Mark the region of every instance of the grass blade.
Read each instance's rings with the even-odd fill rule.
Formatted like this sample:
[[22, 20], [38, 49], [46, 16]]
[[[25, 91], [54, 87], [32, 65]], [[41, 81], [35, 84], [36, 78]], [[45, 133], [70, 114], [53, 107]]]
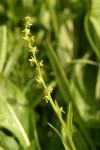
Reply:
[[96, 95], [96, 99], [99, 100], [100, 100], [100, 66], [99, 64], [97, 77], [96, 88], [96, 92], [95, 90]]
[[0, 74], [2, 71], [5, 63], [7, 51], [7, 27], [5, 26], [1, 26], [0, 29]]
[[4, 69], [4, 70], [3, 74], [8, 77], [9, 77], [9, 76], [11, 72], [19, 57], [21, 53], [21, 43], [19, 43], [15, 45], [15, 49], [11, 54]]
[[36, 127], [36, 123], [35, 118], [36, 118], [34, 114], [35, 113], [31, 111], [31, 116], [33, 127], [34, 137], [36, 145], [37, 149], [36, 147], [37, 150], [41, 150], [41, 148], [39, 142], [38, 135]]
[[58, 130], [52, 125], [49, 123], [47, 123], [58, 135], [60, 138], [64, 146], [65, 150], [70, 150], [68, 146], [67, 146], [65, 141]]
[[72, 106], [70, 102], [68, 109], [67, 118], [67, 127], [69, 132], [72, 138], [73, 126], [72, 121], [73, 117]]

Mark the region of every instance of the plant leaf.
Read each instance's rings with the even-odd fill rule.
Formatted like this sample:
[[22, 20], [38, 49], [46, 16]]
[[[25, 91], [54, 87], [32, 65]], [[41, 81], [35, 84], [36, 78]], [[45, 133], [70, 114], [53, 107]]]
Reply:
[[[100, 12], [100, 1], [98, 0], [92, 0], [91, 8], [90, 10], [86, 15], [84, 22], [85, 31], [88, 39], [93, 49], [96, 54], [96, 55], [100, 62], [100, 49], [99, 51], [100, 47], [100, 44], [97, 43], [100, 43], [100, 27], [99, 29], [100, 25], [100, 14], [99, 16]], [[90, 24], [91, 22], [93, 26], [92, 30], [90, 30], [91, 28], [91, 24]], [[96, 32], [96, 34], [98, 37], [97, 39], [95, 35], [95, 34]], [[93, 32], [93, 27], [95, 32], [94, 34]]]
[[14, 46], [14, 50], [11, 54], [4, 69], [4, 70], [3, 74], [8, 77], [9, 77], [9, 76], [11, 72], [19, 57], [21, 53], [21, 43], [20, 42], [18, 43]]
[[[31, 111], [31, 120], [33, 125], [34, 139], [36, 147], [36, 150], [41, 150], [41, 148], [39, 142], [37, 130], [36, 125], [36, 119], [35, 115], [33, 111]], [[31, 143], [32, 145], [30, 145], [31, 148], [33, 144], [34, 142]]]
[[7, 51], [7, 27], [5, 26], [1, 26], [0, 29], [0, 74], [2, 71], [5, 63]]
[[5, 78], [1, 75], [0, 76], [0, 108], [1, 106], [0, 113], [0, 126], [1, 126], [7, 129], [15, 135], [19, 141], [22, 146], [22, 147], [26, 148], [30, 143], [28, 137], [30, 133], [30, 122], [29, 118], [30, 112], [30, 108], [26, 99], [22, 93], [17, 89], [17, 87], [12, 84], [9, 80]]
[[72, 104], [70, 103], [68, 108], [67, 119], [67, 128], [72, 138], [73, 126], [72, 121], [73, 117]]
[[96, 85], [96, 92], [95, 90], [96, 95], [96, 99], [99, 100], [100, 100], [100, 65], [98, 68], [97, 78]]
[[66, 143], [66, 142], [63, 138], [60, 133], [54, 126], [49, 123], [47, 123], [58, 135], [60, 138], [64, 146], [65, 150], [70, 150]]
[[100, 40], [100, 1], [98, 0], [92, 0], [91, 11], [90, 9], [89, 18], [90, 20], [93, 25], [97, 35], [98, 35], [98, 36]]
[[18, 139], [19, 140], [20, 140], [21, 145], [24, 147], [28, 146], [30, 143], [28, 138], [25, 132], [25, 131], [16, 115], [11, 106], [7, 103], [5, 98], [0, 95], [0, 107], [1, 105], [0, 114], [0, 126], [7, 129], [13, 133]]
[[0, 146], [2, 146], [2, 148], [9, 150], [15, 149], [13, 150], [19, 150], [20, 149], [18, 144], [16, 140], [12, 137], [8, 136], [4, 133], [1, 131], [0, 132]]

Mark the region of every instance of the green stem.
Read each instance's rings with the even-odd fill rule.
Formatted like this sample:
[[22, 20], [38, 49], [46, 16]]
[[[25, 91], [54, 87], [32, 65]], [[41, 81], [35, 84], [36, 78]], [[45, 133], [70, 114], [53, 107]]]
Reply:
[[[53, 108], [54, 111], [58, 117], [58, 118], [62, 125], [66, 133], [66, 135], [68, 139], [70, 145], [72, 149], [72, 150], [76, 150], [76, 149], [73, 142], [72, 138], [69, 132], [63, 119], [62, 116], [60, 108], [56, 102], [55, 104], [51, 96], [52, 89], [47, 86], [42, 75], [41, 68], [42, 65], [41, 62], [38, 61], [36, 55], [36, 47], [32, 47], [32, 44], [31, 43], [33, 38], [30, 36], [30, 32], [29, 27], [30, 29], [30, 22], [29, 24], [30, 19], [28, 16], [26, 19], [26, 27], [24, 31], [25, 35], [24, 36], [24, 41], [25, 39], [28, 45], [28, 47], [32, 53], [32, 57], [31, 62], [34, 63], [35, 63], [37, 72], [39, 78], [38, 80], [39, 82], [43, 87], [46, 94], [45, 96], [47, 96], [47, 99], [50, 103]], [[35, 137], [37, 141], [37, 146], [39, 143], [37, 137], [37, 133], [35, 133]], [[37, 148], [40, 149], [40, 146]]]
[[[54, 111], [59, 119], [59, 120], [61, 123], [63, 127], [66, 132], [67, 137], [69, 141], [70, 145], [72, 148], [72, 150], [76, 150], [76, 149], [73, 142], [69, 132], [68, 131], [66, 125], [63, 120], [61, 115], [58, 114], [57, 109], [54, 102], [53, 101], [53, 100], [50, 94], [48, 94], [49, 100], [50, 103]], [[40, 66], [36, 60], [36, 68], [38, 72], [39, 77], [42, 79], [42, 83], [41, 83], [45, 91], [47, 88], [47, 87], [44, 80], [42, 75]], [[35, 52], [34, 55], [34, 57], [37, 61], [36, 57]]]

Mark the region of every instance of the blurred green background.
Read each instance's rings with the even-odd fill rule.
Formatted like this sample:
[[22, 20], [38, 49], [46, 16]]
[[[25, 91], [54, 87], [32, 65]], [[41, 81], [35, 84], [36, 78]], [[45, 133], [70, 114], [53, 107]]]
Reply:
[[[51, 85], [54, 89], [52, 95], [53, 99], [56, 99], [59, 105], [63, 107], [66, 113], [70, 101], [73, 107], [73, 139], [77, 150], [100, 150], [100, 1], [98, 0], [25, 0], [0, 0], [0, 150], [20, 150], [24, 149], [29, 150], [63, 150], [64, 148], [59, 137], [46, 123], [49, 122], [60, 131], [64, 138], [64, 134], [61, 125], [52, 108], [48, 102], [47, 104], [43, 98], [44, 95], [42, 87], [37, 84], [36, 80], [37, 76], [36, 75], [35, 66], [30, 64], [28, 60], [31, 54], [28, 51], [24, 46], [22, 30], [24, 29], [24, 17], [30, 16], [32, 24], [31, 28], [31, 32], [35, 37], [35, 44], [39, 50], [37, 56], [39, 60], [43, 60], [44, 64], [43, 75], [46, 83]], [[66, 123], [67, 114], [65, 113], [63, 117]]]

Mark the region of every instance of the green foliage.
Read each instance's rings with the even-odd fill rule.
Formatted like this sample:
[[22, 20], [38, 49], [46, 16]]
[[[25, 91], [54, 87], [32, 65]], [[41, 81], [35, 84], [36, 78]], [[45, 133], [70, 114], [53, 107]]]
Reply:
[[[70, 144], [68, 140], [63, 127], [59, 120], [56, 116], [50, 104], [44, 101], [44, 90], [42, 86], [37, 84], [36, 80], [37, 78], [37, 72], [35, 69], [35, 65], [28, 62], [30, 58], [30, 54], [24, 46], [22, 33], [24, 21], [23, 20], [25, 16], [30, 16], [33, 25], [30, 28], [31, 32], [35, 38], [35, 44], [39, 50], [37, 53], [37, 57], [39, 61], [43, 60], [44, 67], [41, 71], [46, 84], [47, 85], [54, 89], [51, 95], [54, 100], [56, 100], [56, 107], [61, 108], [67, 113], [63, 113], [62, 117], [74, 143], [77, 150], [100, 150], [100, 141], [99, 143], [100, 135], [100, 28], [99, 30], [100, 22], [99, 10], [100, 4], [99, 0], [58, 0], [5, 0], [1, 0], [0, 3], [0, 150], [24, 150], [22, 149], [31, 150], [58, 150], [71, 149]], [[72, 109], [71, 107], [70, 103], [72, 104]]]
[[[27, 102], [25, 98], [21, 94], [16, 87], [15, 87], [7, 80], [3, 77], [1, 75], [0, 80], [0, 107], [1, 105], [0, 113], [1, 117], [0, 118], [0, 126], [4, 128], [9, 130], [10, 131], [16, 136], [23, 147], [25, 147], [29, 145], [29, 143], [30, 143], [26, 133], [25, 132], [23, 127], [24, 126], [25, 126], [25, 129], [28, 130], [29, 127], [28, 121], [29, 113], [29, 108], [24, 106], [25, 105], [27, 105]], [[21, 116], [20, 113], [20, 108], [21, 110]], [[20, 116], [20, 118], [17, 117]], [[26, 116], [25, 117], [25, 118], [22, 117]], [[6, 87], [5, 85], [6, 83]], [[22, 123], [23, 125], [22, 127]]]
[[2, 72], [6, 58], [6, 57], [7, 51], [6, 53], [7, 49], [7, 27], [5, 26], [1, 26], [0, 29], [0, 74]]
[[19, 150], [20, 149], [18, 144], [14, 138], [12, 137], [10, 137], [4, 133], [5, 132], [0, 131], [0, 146], [2, 146], [1, 150], [2, 149], [13, 150], [11, 149]]

